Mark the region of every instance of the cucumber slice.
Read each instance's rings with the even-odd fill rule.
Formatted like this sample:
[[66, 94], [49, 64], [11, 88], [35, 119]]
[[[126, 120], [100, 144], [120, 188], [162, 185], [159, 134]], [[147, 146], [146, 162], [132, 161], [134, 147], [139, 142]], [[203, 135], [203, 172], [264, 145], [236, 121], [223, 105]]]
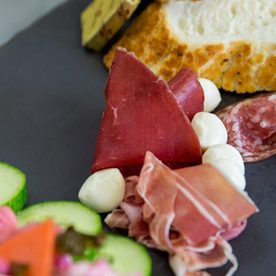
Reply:
[[111, 265], [115, 272], [116, 272], [123, 276], [132, 273], [139, 273], [144, 276], [151, 276], [152, 265], [151, 258], [148, 253], [145, 247], [128, 238], [108, 233], [102, 244], [97, 255], [97, 259], [106, 259]]
[[24, 173], [18, 169], [6, 163], [0, 162], [0, 206], [6, 205], [12, 208], [16, 212], [20, 211], [24, 206], [26, 202], [27, 195], [26, 182], [26, 178]]
[[45, 202], [33, 205], [27, 208], [18, 214], [18, 220], [19, 226], [23, 226], [29, 223], [34, 222], [40, 222], [44, 220], [49, 218], [53, 219], [56, 223], [65, 228], [67, 228], [72, 225], [76, 231], [88, 235], [97, 235], [101, 232], [102, 228], [101, 217], [96, 213], [90, 209], [81, 204], [77, 202], [65, 201], [53, 201], [51, 202]]

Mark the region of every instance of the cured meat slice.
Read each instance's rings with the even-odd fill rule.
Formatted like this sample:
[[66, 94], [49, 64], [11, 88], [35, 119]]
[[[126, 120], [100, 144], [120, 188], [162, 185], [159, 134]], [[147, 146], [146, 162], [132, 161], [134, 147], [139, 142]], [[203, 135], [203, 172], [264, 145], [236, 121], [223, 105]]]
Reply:
[[189, 69], [183, 69], [178, 72], [174, 78], [168, 83], [170, 88], [176, 97], [179, 103], [191, 121], [193, 117], [196, 113], [203, 111], [204, 105], [204, 93], [195, 73]]
[[[206, 240], [227, 226], [233, 226], [242, 221], [257, 211], [255, 204], [251, 201], [245, 193], [240, 191], [228, 183], [222, 175], [214, 168], [209, 164], [186, 168], [174, 172], [160, 162], [153, 154], [148, 152], [145, 158], [145, 163], [141, 172], [137, 188], [138, 192], [145, 202], [144, 207], [144, 218], [149, 224], [151, 236], [156, 243], [163, 242], [169, 236], [165, 232], [161, 230], [161, 225], [167, 229], [171, 227], [182, 235], [189, 244], [198, 244]], [[150, 222], [148, 217], [152, 218]], [[160, 222], [164, 219], [164, 223]]]
[[[257, 210], [255, 205], [245, 192], [241, 191], [228, 183], [222, 175], [209, 163], [205, 163], [198, 166], [189, 167], [181, 169], [176, 170], [176, 173], [181, 176], [182, 179], [184, 179], [193, 186], [196, 191], [203, 195], [211, 203], [212, 207], [215, 212], [212, 212], [216, 219], [220, 220], [221, 218], [223, 227], [228, 226], [233, 226], [242, 221], [246, 218], [255, 213]], [[215, 211], [217, 214], [216, 216]]]
[[[139, 177], [128, 177], [127, 182], [127, 191], [121, 208], [129, 219], [128, 225], [129, 235], [148, 246], [169, 252], [173, 261], [176, 255], [181, 271], [185, 270], [192, 275], [197, 271], [212, 267], [220, 266], [229, 261], [233, 263], [232, 272], [237, 268], [237, 262], [231, 247], [224, 239], [224, 234], [226, 238], [232, 238], [242, 231], [246, 218], [258, 211], [255, 205], [244, 192], [240, 191], [227, 182], [223, 176], [213, 167], [207, 164], [172, 171], [155, 157], [152, 153], [147, 152], [142, 170]], [[106, 222], [112, 227], [118, 213], [118, 209], [107, 217]]]
[[125, 212], [121, 209], [114, 209], [105, 219], [105, 223], [111, 228], [115, 228], [128, 229], [128, 227], [130, 223], [130, 221]]
[[226, 240], [231, 240], [239, 236], [243, 231], [246, 227], [247, 223], [247, 220], [245, 220], [238, 223], [234, 226], [227, 229], [220, 235]]
[[106, 217], [105, 222], [112, 228], [121, 228], [126, 229], [130, 227], [130, 223], [136, 223], [137, 220], [142, 220], [142, 206], [144, 202], [139, 196], [136, 191], [136, 187], [138, 183], [139, 177], [137, 176], [131, 176], [126, 179], [126, 189], [123, 201], [121, 205], [121, 209], [114, 209], [111, 214]]
[[178, 275], [193, 276], [202, 275], [206, 275], [204, 270], [202, 269], [218, 267], [225, 265], [229, 260], [232, 264], [232, 266], [226, 275], [232, 275], [237, 270], [238, 264], [236, 257], [232, 254], [232, 249], [229, 243], [218, 237], [214, 242], [214, 249], [210, 250], [203, 253], [199, 253], [191, 250], [185, 250], [182, 248], [176, 248], [176, 254], [171, 254], [169, 259], [170, 265], [175, 272], [184, 272], [181, 274], [175, 274]]
[[223, 122], [228, 132], [228, 143], [237, 148], [241, 154], [245, 162], [252, 162], [264, 159], [276, 154], [276, 92], [247, 99], [241, 102], [231, 105], [220, 111], [217, 114]]
[[197, 136], [191, 126], [189, 119], [183, 111], [166, 83], [161, 79], [156, 76], [132, 54], [123, 49], [118, 49], [116, 53], [110, 73], [105, 93], [106, 97], [106, 108], [104, 113], [97, 143], [95, 156], [92, 171], [96, 171], [102, 169], [111, 167], [124, 168], [132, 168], [138, 166], [142, 167], [144, 156], [147, 150], [151, 151], [162, 161], [174, 167], [180, 164], [197, 164], [201, 162], [201, 152]]
[[204, 241], [219, 231], [221, 227], [205, 210], [204, 205], [208, 205], [204, 198], [193, 189], [190, 189], [189, 184], [184, 181], [174, 173], [167, 167], [162, 164], [151, 154], [147, 153], [144, 165], [140, 175], [139, 182], [137, 186], [137, 190], [145, 202], [143, 209], [144, 219], [149, 225], [150, 234], [155, 243], [159, 245], [163, 245], [167, 248], [170, 248], [171, 244], [169, 237], [169, 232], [171, 227], [184, 236], [188, 243], [193, 244], [199, 243]]

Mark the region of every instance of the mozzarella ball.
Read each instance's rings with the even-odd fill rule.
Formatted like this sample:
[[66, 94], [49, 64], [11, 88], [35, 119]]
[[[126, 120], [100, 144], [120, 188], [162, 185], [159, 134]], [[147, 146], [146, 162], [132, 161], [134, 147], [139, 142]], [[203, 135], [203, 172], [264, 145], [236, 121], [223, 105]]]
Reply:
[[216, 145], [209, 148], [205, 152], [202, 157], [202, 162], [205, 163], [211, 163], [215, 162], [220, 159], [225, 159], [233, 161], [241, 170], [244, 174], [245, 170], [244, 163], [241, 155], [238, 150], [234, 147], [228, 144], [223, 144], [219, 145]]
[[119, 170], [115, 168], [111, 168], [109, 169], [101, 170], [89, 176], [82, 186], [79, 192], [79, 198], [82, 203], [90, 207], [96, 211], [100, 213], [109, 212], [118, 207], [122, 201], [124, 197], [126, 185], [124, 178]]
[[204, 94], [204, 111], [209, 112], [213, 111], [219, 104], [221, 101], [221, 97], [220, 92], [215, 84], [211, 81], [207, 79], [203, 78], [199, 78], [198, 80], [202, 87]]
[[211, 163], [225, 178], [228, 182], [237, 188], [241, 190], [244, 190], [246, 186], [246, 182], [245, 177], [242, 171], [241, 170], [233, 161], [225, 159], [221, 159]]
[[226, 144], [227, 140], [227, 132], [225, 127], [221, 120], [214, 114], [206, 112], [199, 112], [194, 116], [192, 121], [191, 123], [193, 128], [196, 133], [200, 143], [202, 149], [204, 150], [215, 145], [222, 144]]

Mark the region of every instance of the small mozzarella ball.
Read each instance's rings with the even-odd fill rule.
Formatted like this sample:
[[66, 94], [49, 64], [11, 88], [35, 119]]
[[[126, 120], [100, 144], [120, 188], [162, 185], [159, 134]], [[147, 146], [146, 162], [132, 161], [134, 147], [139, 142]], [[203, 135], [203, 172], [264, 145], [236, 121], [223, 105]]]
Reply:
[[203, 78], [199, 78], [198, 80], [201, 85], [202, 88], [204, 93], [204, 111], [209, 112], [213, 111], [219, 104], [221, 101], [221, 97], [220, 92], [215, 84], [210, 80]]
[[122, 201], [124, 197], [126, 185], [125, 181], [121, 173], [118, 169], [114, 168], [109, 169], [101, 170], [89, 176], [82, 186], [79, 192], [79, 198], [82, 203], [90, 207], [96, 211], [100, 213], [109, 212], [118, 207]]
[[196, 133], [200, 143], [202, 149], [204, 150], [212, 146], [220, 144], [226, 144], [227, 140], [227, 132], [225, 127], [221, 120], [214, 114], [206, 112], [199, 112], [194, 116], [192, 121], [191, 123], [193, 128]]
[[215, 162], [220, 159], [225, 159], [233, 161], [241, 170], [244, 174], [245, 170], [244, 163], [241, 155], [238, 150], [234, 147], [228, 144], [222, 144], [220, 145], [216, 145], [207, 149], [203, 155], [202, 158], [202, 163], [211, 163]]
[[221, 159], [211, 163], [225, 178], [229, 183], [241, 190], [244, 190], [246, 186], [246, 182], [245, 177], [242, 171], [241, 170], [233, 161], [225, 159]]

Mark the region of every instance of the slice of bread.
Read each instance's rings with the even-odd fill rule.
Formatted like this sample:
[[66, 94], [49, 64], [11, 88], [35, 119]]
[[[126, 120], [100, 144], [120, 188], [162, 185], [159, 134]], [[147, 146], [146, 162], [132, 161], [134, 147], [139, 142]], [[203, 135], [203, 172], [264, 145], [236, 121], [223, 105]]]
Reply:
[[197, 72], [198, 76], [208, 78], [215, 82], [218, 87], [228, 91], [235, 91], [239, 93], [262, 91], [276, 91], [276, 0], [170, 0], [163, 3], [152, 2], [134, 22], [120, 39], [105, 56], [104, 61], [107, 66], [111, 65], [115, 48], [120, 46], [132, 51], [157, 74], [166, 80], [170, 80], [181, 68], [188, 67]]

